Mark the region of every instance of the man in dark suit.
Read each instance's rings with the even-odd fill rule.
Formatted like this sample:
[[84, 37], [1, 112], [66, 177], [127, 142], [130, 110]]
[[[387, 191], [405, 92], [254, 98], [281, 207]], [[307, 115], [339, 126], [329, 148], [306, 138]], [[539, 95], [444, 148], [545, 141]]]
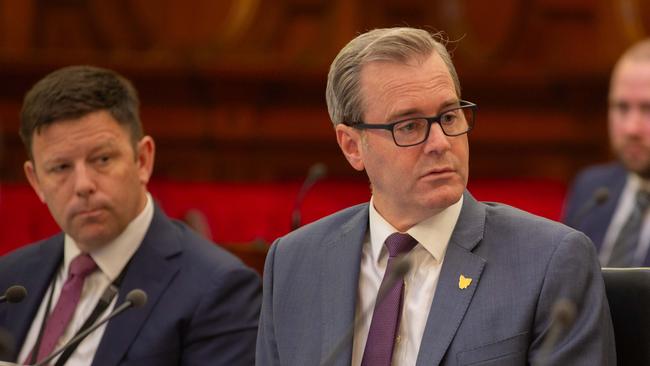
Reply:
[[[335, 213], [275, 241], [269, 253], [265, 265], [263, 302], [257, 345], [257, 365], [271, 365], [526, 365], [536, 361], [546, 365], [612, 365], [616, 362], [612, 326], [601, 273], [592, 244], [586, 236], [563, 225], [503, 205], [478, 203], [466, 189], [468, 174], [468, 132], [475, 124], [476, 104], [461, 100], [458, 77], [445, 46], [427, 31], [409, 28], [377, 29], [358, 36], [344, 47], [330, 67], [326, 96], [340, 149], [356, 170], [365, 170], [372, 186], [372, 201]], [[564, 329], [557, 341], [548, 340], [555, 318]], [[400, 262], [400, 255], [406, 255], [411, 265]]]
[[260, 300], [260, 282], [258, 276], [234, 257], [179, 222], [168, 218], [154, 202], [146, 187], [154, 165], [154, 140], [142, 132], [137, 94], [130, 81], [109, 70], [86, 66], [72, 66], [55, 71], [38, 82], [26, 95], [21, 115], [20, 133], [30, 156], [24, 167], [28, 180], [41, 200], [47, 205], [62, 233], [11, 253], [0, 259], [0, 287], [2, 291], [13, 284], [23, 285], [29, 291], [26, 300], [18, 304], [3, 304], [0, 308], [0, 326], [8, 331], [16, 340], [15, 361], [28, 364], [37, 362], [65, 344], [87, 323], [96, 323], [123, 302], [130, 291], [141, 288], [149, 298], [142, 308], [130, 309], [100, 327], [70, 352], [65, 352], [55, 360], [57, 365], [243, 365], [253, 364]]
[[623, 54], [615, 66], [611, 77], [609, 96], [609, 131], [611, 148], [618, 158], [618, 162], [590, 167], [579, 173], [570, 189], [564, 212], [564, 222], [587, 234], [598, 248], [600, 261], [603, 266], [620, 267], [650, 266], [650, 216], [648, 212], [650, 195], [650, 39], [636, 44]]

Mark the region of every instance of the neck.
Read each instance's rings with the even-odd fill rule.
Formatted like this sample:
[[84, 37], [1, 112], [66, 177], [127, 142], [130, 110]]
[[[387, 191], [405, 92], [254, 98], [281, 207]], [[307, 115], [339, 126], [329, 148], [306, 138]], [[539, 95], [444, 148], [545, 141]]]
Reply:
[[383, 205], [375, 200], [373, 200], [373, 205], [376, 211], [391, 225], [400, 232], [404, 233], [411, 228], [421, 222], [435, 215], [439, 214], [442, 210], [428, 210], [425, 212], [408, 212], [388, 209]]

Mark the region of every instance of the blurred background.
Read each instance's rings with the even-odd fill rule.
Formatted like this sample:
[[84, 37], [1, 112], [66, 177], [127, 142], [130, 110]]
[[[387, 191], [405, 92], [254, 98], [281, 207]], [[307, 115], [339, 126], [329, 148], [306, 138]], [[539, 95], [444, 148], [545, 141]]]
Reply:
[[[289, 231], [292, 212], [300, 205], [303, 223], [351, 204], [368, 200], [369, 194], [364, 174], [354, 171], [340, 154], [327, 112], [324, 95], [328, 67], [340, 48], [359, 33], [377, 27], [408, 25], [446, 33], [463, 89], [463, 98], [479, 104], [477, 127], [470, 134], [470, 188], [479, 199], [504, 201], [557, 220], [567, 185], [581, 167], [610, 159], [606, 125], [606, 101], [609, 73], [617, 57], [632, 43], [647, 36], [650, 25], [650, 2], [635, 0], [405, 0], [0, 0], [0, 249], [0, 253], [57, 231], [47, 212], [28, 187], [21, 168], [26, 156], [18, 135], [19, 113], [22, 97], [31, 85], [50, 71], [71, 64], [91, 64], [114, 69], [133, 81], [141, 96], [143, 126], [158, 144], [151, 192], [170, 215], [192, 221], [191, 214], [204, 221], [204, 233], [219, 242], [234, 243], [257, 241], [266, 243]], [[300, 193], [309, 171], [318, 162], [326, 171], [307, 193]], [[301, 194], [305, 201], [295, 203]]]

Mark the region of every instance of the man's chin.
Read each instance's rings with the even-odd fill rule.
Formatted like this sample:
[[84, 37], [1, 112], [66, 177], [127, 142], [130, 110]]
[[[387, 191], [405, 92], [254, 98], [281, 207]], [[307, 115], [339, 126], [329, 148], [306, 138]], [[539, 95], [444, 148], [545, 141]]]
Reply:
[[106, 231], [83, 231], [70, 236], [74, 239], [80, 249], [85, 252], [88, 252], [105, 246], [113, 240], [116, 236]]
[[444, 187], [444, 189], [441, 189], [434, 193], [429, 196], [425, 201], [430, 209], [437, 210], [441, 210], [450, 206], [458, 202], [463, 194], [464, 190], [459, 187]]
[[641, 163], [639, 162], [635, 162], [623, 161], [623, 165], [627, 168], [626, 169], [638, 175], [642, 178], [646, 180], [650, 180], [650, 161]]

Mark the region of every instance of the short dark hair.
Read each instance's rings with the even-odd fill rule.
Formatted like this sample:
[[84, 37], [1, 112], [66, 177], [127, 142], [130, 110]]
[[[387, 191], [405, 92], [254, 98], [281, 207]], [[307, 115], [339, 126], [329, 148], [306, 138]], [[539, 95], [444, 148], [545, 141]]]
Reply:
[[41, 128], [62, 120], [80, 118], [90, 113], [102, 110], [108, 111], [116, 121], [130, 130], [133, 147], [143, 136], [143, 131], [139, 115], [139, 101], [136, 89], [128, 79], [111, 70], [91, 66], [80, 65], [61, 68], [49, 74], [39, 81], [26, 93], [21, 111], [20, 136], [26, 148], [30, 159], [33, 159], [32, 150], [32, 141], [34, 133], [39, 133]]

